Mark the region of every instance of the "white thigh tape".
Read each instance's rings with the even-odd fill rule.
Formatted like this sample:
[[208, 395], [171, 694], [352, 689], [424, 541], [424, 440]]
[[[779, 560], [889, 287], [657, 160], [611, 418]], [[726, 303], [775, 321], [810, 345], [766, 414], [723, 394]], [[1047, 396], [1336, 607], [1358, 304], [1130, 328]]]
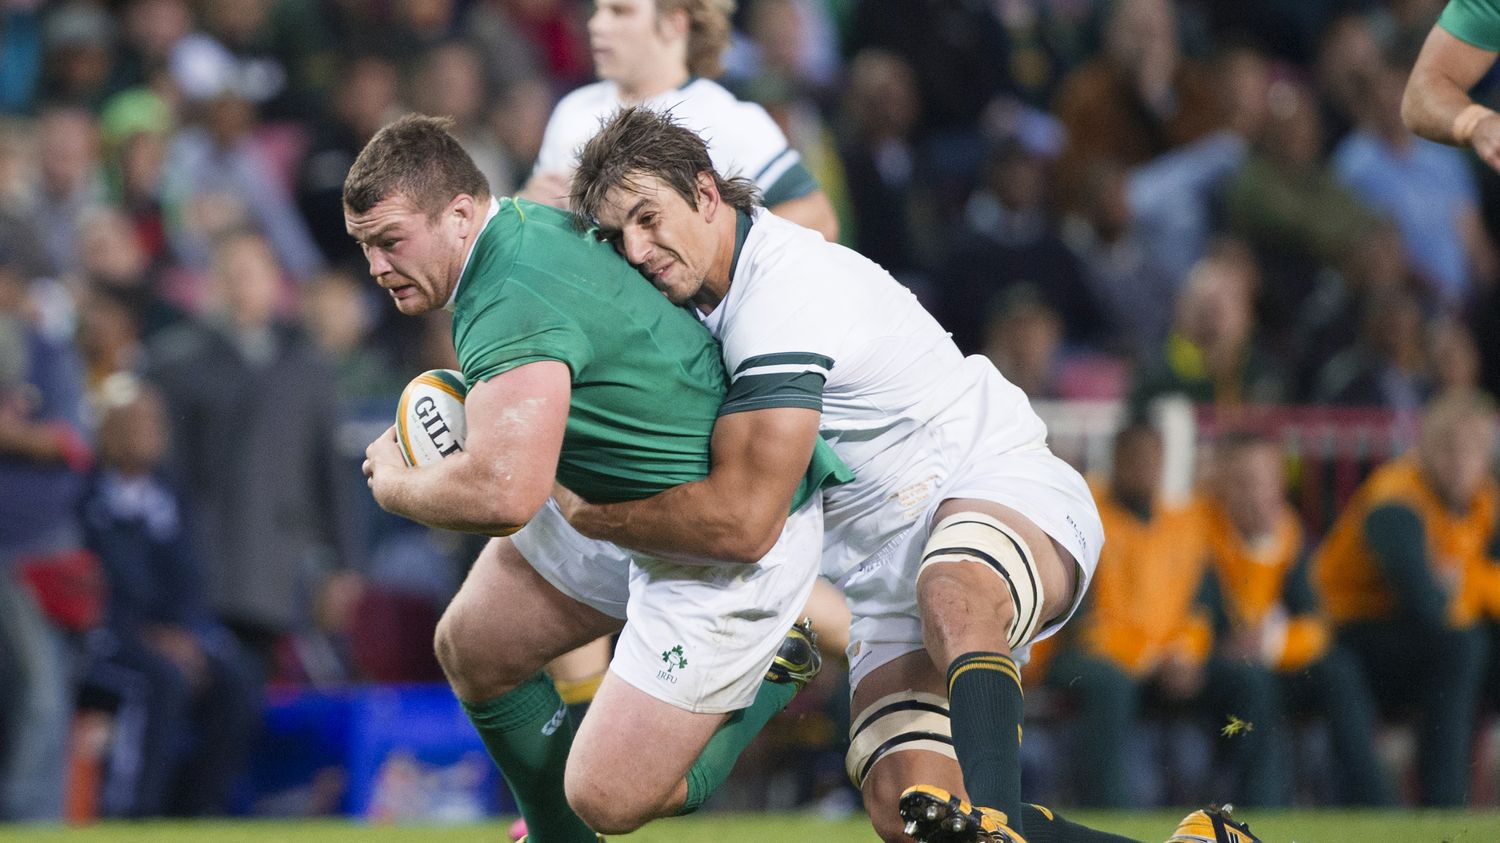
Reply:
[[1015, 610], [1015, 616], [1007, 632], [1008, 645], [1014, 650], [1029, 642], [1040, 625], [1043, 602], [1043, 589], [1028, 545], [1015, 531], [991, 516], [976, 512], [961, 512], [947, 517], [934, 528], [925, 547], [919, 573], [934, 564], [979, 560], [985, 563], [1007, 583]]

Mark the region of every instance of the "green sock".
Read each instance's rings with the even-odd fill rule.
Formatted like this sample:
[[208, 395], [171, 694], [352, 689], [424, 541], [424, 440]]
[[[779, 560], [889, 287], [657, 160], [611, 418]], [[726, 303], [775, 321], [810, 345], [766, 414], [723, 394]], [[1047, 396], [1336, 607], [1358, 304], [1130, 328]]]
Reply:
[[1024, 834], [1028, 843], [1138, 843], [1132, 839], [1091, 829], [1065, 819], [1044, 807], [1024, 802], [1021, 809], [1025, 829]]
[[569, 807], [564, 790], [564, 768], [575, 730], [550, 679], [540, 673], [503, 695], [479, 703], [462, 702], [462, 706], [509, 785], [528, 828], [528, 843], [596, 843], [596, 836]]
[[753, 703], [748, 707], [733, 713], [723, 725], [712, 735], [704, 749], [687, 773], [687, 798], [678, 815], [695, 812], [726, 779], [742, 751], [774, 715], [784, 709], [799, 689], [794, 685], [763, 680]]
[[949, 667], [948, 676], [952, 738], [970, 803], [1003, 811], [1015, 830], [1025, 836], [1026, 831], [1016, 823], [1020, 820], [1020, 755], [1019, 750], [1023, 703], [1018, 669], [1013, 659], [1003, 653], [975, 651], [958, 656]]

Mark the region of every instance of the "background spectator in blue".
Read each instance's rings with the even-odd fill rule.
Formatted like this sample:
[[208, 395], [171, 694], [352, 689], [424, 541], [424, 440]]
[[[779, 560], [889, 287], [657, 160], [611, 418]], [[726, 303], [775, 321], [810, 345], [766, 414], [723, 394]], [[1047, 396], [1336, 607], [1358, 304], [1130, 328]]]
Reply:
[[130, 375], [115, 375], [106, 386], [98, 434], [99, 466], [91, 478], [81, 509], [87, 544], [103, 562], [109, 593], [106, 625], [90, 634], [84, 697], [107, 700], [116, 713], [104, 794], [103, 812], [114, 816], [201, 815], [226, 813], [231, 785], [244, 770], [253, 731], [263, 702], [256, 689], [256, 670], [230, 633], [215, 622], [202, 590], [203, 566], [190, 545], [181, 499], [159, 472], [169, 447], [166, 420], [160, 399]]
[[1500, 270], [1494, 242], [1481, 223], [1476, 180], [1460, 150], [1417, 137], [1401, 122], [1401, 101], [1409, 62], [1402, 65], [1383, 64], [1366, 81], [1365, 96], [1360, 99], [1357, 128], [1341, 142], [1332, 155], [1332, 166], [1339, 179], [1367, 206], [1387, 216], [1395, 223], [1414, 268], [1429, 283], [1433, 301], [1447, 311], [1462, 312], [1470, 305], [1476, 287], [1493, 285]]
[[[66, 758], [74, 688], [74, 653], [63, 618], [41, 586], [62, 584], [72, 574], [85, 587], [90, 559], [79, 554], [83, 541], [75, 511], [91, 454], [82, 434], [82, 376], [76, 355], [66, 339], [46, 334], [35, 321], [26, 280], [0, 255], [0, 402], [0, 496], [5, 516], [0, 518], [0, 660], [6, 681], [0, 684], [0, 750], [0, 820], [56, 820], [61, 818]], [[71, 618], [85, 625], [92, 619], [79, 615]], [[86, 616], [98, 607], [78, 606]]]

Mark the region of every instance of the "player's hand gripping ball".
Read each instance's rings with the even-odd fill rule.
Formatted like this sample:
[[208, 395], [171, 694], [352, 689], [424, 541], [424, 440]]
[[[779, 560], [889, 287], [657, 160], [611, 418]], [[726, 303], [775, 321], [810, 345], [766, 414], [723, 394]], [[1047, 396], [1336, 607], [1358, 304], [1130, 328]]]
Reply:
[[466, 386], [461, 373], [450, 369], [434, 369], [423, 373], [412, 379], [403, 391], [398, 405], [396, 423], [397, 440], [406, 463], [412, 466], [427, 466], [463, 449], [466, 436], [465, 402]]

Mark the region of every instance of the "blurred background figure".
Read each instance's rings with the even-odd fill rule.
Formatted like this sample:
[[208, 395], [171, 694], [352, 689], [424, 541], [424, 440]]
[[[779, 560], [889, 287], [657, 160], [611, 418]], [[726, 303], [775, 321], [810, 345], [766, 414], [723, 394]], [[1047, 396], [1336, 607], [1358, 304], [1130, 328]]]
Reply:
[[989, 154], [984, 184], [968, 202], [963, 227], [950, 245], [946, 264], [939, 274], [940, 299], [939, 318], [963, 351], [981, 347], [984, 320], [1011, 291], [1021, 288], [1045, 302], [1064, 323], [1069, 345], [1096, 349], [1111, 346], [1111, 323], [1096, 300], [1081, 263], [1063, 240], [1056, 217], [1049, 206], [1050, 162], [1016, 141], [999, 145]]
[[[1375, 751], [1377, 711], [1354, 657], [1335, 644], [1309, 573], [1310, 550], [1301, 525], [1286, 499], [1284, 453], [1272, 440], [1248, 433], [1230, 433], [1213, 444], [1213, 468], [1204, 507], [1212, 571], [1217, 583], [1216, 636], [1221, 657], [1272, 675], [1283, 715], [1316, 714], [1329, 733], [1336, 770], [1334, 799], [1341, 804], [1391, 805], [1396, 794]], [[1255, 729], [1270, 729], [1276, 752], [1287, 756], [1294, 750], [1289, 720], [1256, 724]], [[1281, 798], [1289, 800], [1294, 783], [1288, 775]]]
[[1461, 805], [1468, 790], [1467, 760], [1488, 646], [1481, 618], [1494, 601], [1493, 548], [1496, 537], [1497, 488], [1491, 472], [1495, 443], [1495, 413], [1491, 399], [1469, 392], [1446, 395], [1427, 408], [1418, 449], [1377, 469], [1350, 501], [1317, 554], [1314, 569], [1340, 644], [1353, 652], [1383, 710], [1412, 715], [1417, 739], [1418, 800], [1425, 805]]
[[102, 561], [109, 592], [105, 624], [90, 633], [83, 702], [108, 707], [115, 715], [100, 808], [107, 816], [126, 817], [222, 815], [228, 812], [231, 787], [245, 771], [250, 741], [264, 702], [256, 686], [256, 668], [230, 633], [216, 623], [204, 593], [202, 561], [191, 545], [181, 499], [160, 473], [169, 449], [167, 421], [160, 398], [131, 375], [114, 375], [106, 386], [98, 433], [99, 461], [80, 507], [88, 546]]
[[[1077, 769], [1088, 772], [1077, 777], [1080, 804], [1119, 808], [1140, 804], [1149, 785], [1138, 778], [1158, 776], [1162, 765], [1154, 759], [1140, 757], [1140, 743], [1133, 740], [1148, 712], [1190, 712], [1221, 729], [1235, 719], [1258, 725], [1253, 729], [1224, 731], [1238, 776], [1230, 788], [1243, 803], [1273, 805], [1287, 801], [1285, 756], [1278, 750], [1280, 709], [1273, 678], [1252, 665], [1215, 656], [1210, 593], [1213, 589], [1201, 513], [1195, 506], [1163, 500], [1160, 493], [1163, 464], [1161, 434], [1145, 423], [1126, 426], [1116, 437], [1111, 477], [1094, 488], [1108, 538], [1080, 625], [1075, 648], [1061, 650], [1051, 661], [1047, 682], [1065, 692], [1076, 704]], [[1168, 798], [1193, 800], [1197, 796], [1173, 793]]]
[[1068, 208], [1079, 208], [1086, 176], [1099, 161], [1124, 168], [1143, 164], [1175, 147], [1196, 140], [1225, 122], [1208, 73], [1194, 61], [1183, 57], [1179, 41], [1176, 5], [1168, 0], [1137, 0], [1113, 5], [1102, 36], [1103, 51], [1065, 76], [1052, 107], [1065, 129], [1068, 141], [1058, 165], [1064, 201]]
[[306, 335], [277, 315], [286, 289], [279, 263], [266, 238], [242, 227], [219, 236], [209, 272], [213, 305], [203, 315], [158, 337], [151, 346], [148, 373], [163, 393], [172, 425], [174, 467], [195, 507], [193, 539], [203, 554], [208, 600], [221, 619], [259, 659], [269, 679], [277, 636], [295, 629], [325, 575], [356, 562], [348, 493], [336, 456], [337, 388], [330, 362]]
[[1252, 254], [1241, 244], [1228, 240], [1196, 264], [1177, 303], [1171, 331], [1164, 344], [1143, 367], [1129, 397], [1132, 417], [1140, 418], [1154, 398], [1164, 395], [1183, 395], [1196, 402], [1228, 406], [1275, 401], [1280, 395], [1283, 377], [1275, 361], [1257, 345], [1253, 299], [1259, 283], [1258, 268]]
[[1409, 62], [1383, 63], [1364, 78], [1356, 108], [1356, 128], [1335, 149], [1331, 162], [1336, 175], [1364, 204], [1394, 220], [1413, 266], [1430, 288], [1432, 301], [1445, 310], [1462, 313], [1471, 306], [1476, 290], [1494, 285], [1499, 269], [1494, 241], [1484, 229], [1479, 212], [1477, 183], [1461, 152], [1414, 136], [1401, 121], [1401, 99]]
[[77, 356], [66, 338], [50, 334], [40, 322], [28, 282], [4, 255], [0, 255], [0, 493], [4, 514], [0, 519], [0, 661], [7, 679], [0, 687], [0, 818], [15, 821], [58, 821], [63, 815], [64, 785], [75, 682], [76, 635], [99, 623], [104, 601], [97, 560], [85, 550], [76, 511], [92, 456], [83, 421], [83, 374]]

